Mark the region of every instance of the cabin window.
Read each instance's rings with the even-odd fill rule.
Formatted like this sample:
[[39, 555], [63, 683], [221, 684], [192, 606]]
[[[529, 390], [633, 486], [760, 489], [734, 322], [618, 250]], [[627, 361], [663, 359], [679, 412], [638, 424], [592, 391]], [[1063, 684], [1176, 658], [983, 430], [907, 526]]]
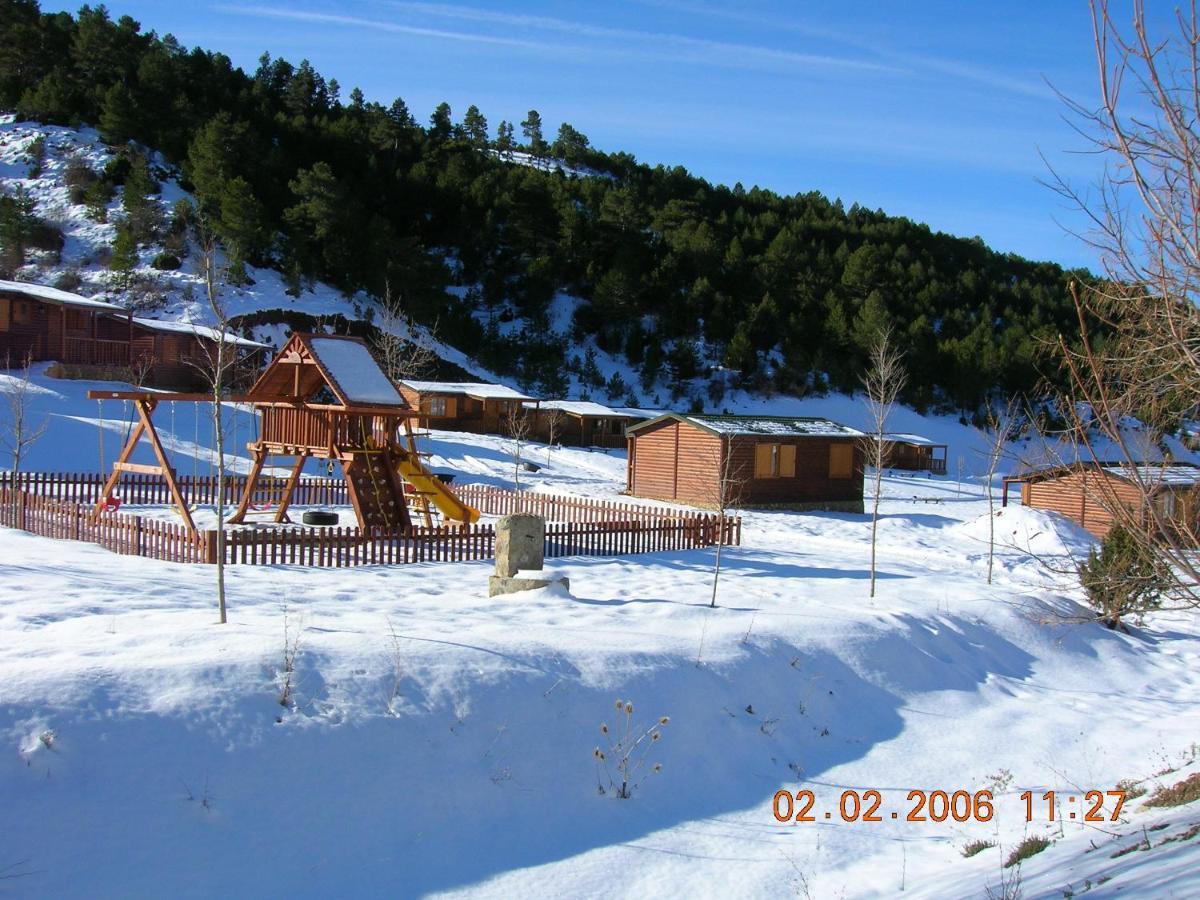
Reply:
[[829, 465], [829, 478], [833, 479], [850, 478], [853, 474], [853, 464], [854, 450], [851, 444], [832, 444], [830, 448]]
[[67, 310], [66, 315], [66, 326], [68, 330], [79, 331], [83, 331], [88, 329], [88, 316], [83, 310]]
[[445, 417], [447, 414], [447, 409], [446, 398], [442, 397], [436, 397], [428, 399], [425, 405], [425, 411], [427, 415], [435, 417]]
[[10, 328], [11, 314], [11, 301], [4, 299], [0, 299], [0, 331], [8, 331]]
[[755, 478], [795, 477], [796, 450], [795, 445], [785, 445], [769, 443], [760, 443], [755, 446]]
[[1158, 502], [1160, 515], [1165, 519], [1169, 520], [1174, 518], [1176, 509], [1176, 503], [1174, 493], [1168, 490], [1163, 492], [1160, 496]]
[[24, 325], [32, 324], [33, 320], [33, 305], [30, 301], [10, 301], [12, 306], [11, 319], [13, 324]]

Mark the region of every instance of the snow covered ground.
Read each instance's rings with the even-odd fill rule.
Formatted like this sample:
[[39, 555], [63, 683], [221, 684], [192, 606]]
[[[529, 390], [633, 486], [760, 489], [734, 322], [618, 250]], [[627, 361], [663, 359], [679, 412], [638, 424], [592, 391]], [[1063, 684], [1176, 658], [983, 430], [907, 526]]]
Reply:
[[[96, 547], [0, 530], [0, 744], [0, 894], [82, 896], [638, 896], [978, 897], [1018, 875], [1024, 896], [1200, 896], [1197, 805], [1150, 812], [1130, 800], [1117, 823], [1086, 824], [1064, 820], [1027, 822], [1021, 792], [1112, 790], [1120, 780], [1170, 785], [1199, 769], [1200, 632], [1193, 617], [1162, 613], [1129, 636], [1069, 621], [1083, 610], [1069, 579], [1051, 570], [1089, 544], [1087, 535], [1046, 513], [1009, 507], [998, 515], [995, 583], [986, 585], [987, 506], [977, 479], [888, 476], [880, 531], [878, 596], [868, 598], [869, 519], [851, 515], [746, 511], [743, 546], [726, 549], [716, 608], [711, 610], [712, 551], [610, 559], [555, 560], [572, 588], [487, 599], [487, 562], [343, 570], [237, 567], [229, 569], [230, 624], [216, 626], [211, 569], [116, 556]], [[87, 384], [38, 378], [39, 398], [65, 442], [42, 440], [33, 469], [86, 469], [95, 455], [95, 402], [79, 400]], [[668, 716], [631, 800], [598, 793], [594, 750], [617, 725], [616, 699], [632, 701], [637, 724]], [[554, 449], [543, 472], [521, 476], [534, 488], [610, 497], [623, 486], [623, 455]], [[469, 481], [511, 484], [510, 450], [502, 438], [436, 433], [434, 465]], [[991, 822], [907, 822], [912, 790], [995, 791]], [[780, 824], [771, 811], [778, 789], [813, 791], [815, 823]], [[837, 807], [843, 790], [880, 791], [880, 822], [841, 822]], [[1024, 837], [1044, 835], [1054, 843], [1015, 870], [1000, 864]], [[173, 451], [208, 442], [180, 407]], [[976, 839], [998, 843], [967, 859], [962, 849]]]

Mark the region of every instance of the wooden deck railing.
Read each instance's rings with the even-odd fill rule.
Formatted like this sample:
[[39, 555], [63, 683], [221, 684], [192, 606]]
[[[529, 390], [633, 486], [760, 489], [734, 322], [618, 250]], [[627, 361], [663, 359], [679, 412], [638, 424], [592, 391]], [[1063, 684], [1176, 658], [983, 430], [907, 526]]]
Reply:
[[128, 341], [110, 340], [74, 337], [67, 336], [66, 341], [64, 363], [87, 365], [112, 366], [126, 366], [129, 362], [130, 345]]

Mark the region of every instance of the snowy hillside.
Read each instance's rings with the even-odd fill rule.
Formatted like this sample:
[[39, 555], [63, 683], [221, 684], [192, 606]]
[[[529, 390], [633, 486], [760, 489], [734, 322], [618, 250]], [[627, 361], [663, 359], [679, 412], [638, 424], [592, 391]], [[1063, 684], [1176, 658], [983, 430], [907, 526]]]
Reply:
[[[11, 195], [21, 189], [34, 203], [34, 213], [61, 231], [65, 239], [61, 253], [33, 252], [27, 264], [15, 273], [16, 279], [62, 286], [82, 295], [137, 306], [141, 316], [211, 326], [214, 317], [204, 300], [204, 284], [195, 252], [183, 257], [177, 270], [159, 270], [150, 265], [162, 248], [156, 244], [139, 248], [132, 288], [123, 288], [107, 266], [116, 232], [114, 222], [121, 210], [120, 190], [107, 204], [107, 222], [94, 221], [83, 203], [72, 203], [66, 172], [72, 160], [79, 160], [95, 171], [102, 171], [115, 155], [101, 140], [93, 128], [74, 129], [12, 120], [12, 116], [0, 116], [0, 189]], [[383, 328], [387, 325], [378, 304], [362, 292], [350, 297], [320, 282], [305, 285], [299, 296], [289, 295], [282, 275], [276, 270], [247, 266], [250, 285], [222, 287], [222, 298], [231, 319], [253, 313], [290, 312], [331, 319], [339, 315], [356, 320], [372, 315]], [[175, 170], [154, 153], [150, 160], [161, 190], [149, 199], [167, 216], [176, 202], [191, 196], [179, 186]], [[494, 377], [467, 356], [418, 330], [415, 337], [443, 358], [482, 378]], [[283, 326], [256, 327], [253, 337], [279, 347], [289, 331]], [[31, 163], [31, 149], [39, 138], [44, 142], [44, 158], [38, 167]], [[410, 336], [402, 322], [390, 325], [400, 336]]]
[[[96, 547], [0, 530], [0, 737], [10, 752], [0, 754], [0, 888], [16, 895], [123, 896], [609, 896], [980, 897], [1018, 880], [1025, 896], [1194, 896], [1200, 893], [1200, 803], [1149, 811], [1147, 797], [1197, 771], [1200, 635], [1194, 617], [1162, 613], [1128, 636], [1071, 621], [1083, 612], [1071, 580], [1052, 571], [1091, 544], [1087, 535], [1049, 514], [1009, 507], [997, 515], [998, 577], [985, 585], [987, 506], [976, 479], [888, 476], [880, 533], [880, 588], [867, 598], [868, 517], [845, 514], [745, 513], [743, 546], [726, 550], [716, 609], [711, 609], [712, 551], [555, 561], [572, 589], [486, 599], [487, 562], [341, 570], [232, 567], [229, 626], [214, 626], [211, 569], [116, 556]], [[52, 436], [35, 446], [32, 469], [91, 469], [98, 421], [84, 383], [37, 378], [37, 410], [53, 411]], [[616, 699], [632, 702], [637, 724], [668, 716], [631, 800], [618, 800], [592, 754], [617, 725]], [[623, 487], [623, 455], [534, 446], [528, 454], [550, 464], [531, 478], [536, 489], [613, 496]], [[1148, 790], [1113, 822], [1027, 821], [1022, 791], [1079, 797], [1129, 780]], [[510, 484], [513, 463], [505, 440], [441, 432], [433, 437], [434, 465], [469, 481]], [[993, 791], [996, 811], [990, 821], [906, 822], [911, 791]], [[816, 822], [781, 825], [771, 812], [778, 790], [814, 792]], [[880, 791], [881, 822], [841, 822], [838, 804], [843, 791]], [[181, 407], [169, 445], [179, 455], [209, 443]], [[1027, 836], [1051, 843], [1017, 868], [1001, 865]], [[116, 447], [119, 413], [110, 407], [104, 425]]]
[[[34, 212], [64, 234], [62, 252], [33, 252], [17, 279], [64, 286], [81, 294], [139, 306], [141, 315], [184, 323], [211, 324], [213, 316], [206, 303], [196, 252], [184, 256], [179, 269], [162, 271], [150, 264], [162, 248], [156, 244], [140, 248], [132, 286], [124, 288], [107, 267], [121, 205], [120, 190], [108, 203], [106, 223], [93, 220], [85, 204], [72, 202], [67, 171], [75, 159], [100, 172], [114, 157], [92, 128], [73, 129], [16, 121], [0, 116], [0, 189], [11, 195], [21, 190], [34, 202]], [[579, 358], [581, 371], [563, 372], [568, 397], [654, 409], [686, 409], [697, 398], [712, 412], [822, 416], [862, 429], [867, 425], [867, 411], [860, 399], [840, 394], [800, 399], [786, 396], [766, 397], [728, 389], [717, 401], [704, 395], [709, 376], [695, 378], [686, 396], [673, 396], [663, 380], [644, 386], [624, 357], [605, 353], [591, 337], [571, 347], [571, 355]], [[322, 283], [307, 284], [298, 296], [291, 296], [279, 271], [248, 267], [251, 284], [222, 288], [227, 311], [233, 317], [256, 313], [281, 321], [286, 313], [303, 313], [322, 320], [340, 315], [352, 320], [367, 318], [406, 337], [411, 335], [406, 323], [386, 320], [376, 302], [361, 291], [350, 298]], [[889, 425], [892, 430], [915, 433], [950, 446], [949, 471], [969, 475], [983, 470], [987, 437], [951, 416], [923, 415], [902, 407]], [[484, 380], [499, 380], [479, 360], [417, 328], [412, 335], [443, 359]], [[175, 171], [153, 153], [150, 160], [161, 191], [149, 199], [167, 215], [176, 202], [189, 196], [178, 184]], [[1004, 468], [1041, 464], [1070, 452], [1029, 438], [1014, 445]], [[548, 339], [566, 339], [581, 299], [560, 293], [550, 305]], [[277, 347], [287, 338], [288, 328], [283, 324], [255, 326], [252, 336]], [[517, 315], [496, 324], [500, 336], [515, 336], [528, 324]], [[1168, 437], [1165, 449], [1178, 459], [1194, 458], [1177, 440]], [[1145, 446], [1146, 458], [1158, 458], [1164, 448], [1131, 436], [1132, 446]], [[43, 143], [43, 157], [35, 166], [32, 149], [39, 138]], [[449, 290], [460, 297], [478, 286], [458, 285]]]

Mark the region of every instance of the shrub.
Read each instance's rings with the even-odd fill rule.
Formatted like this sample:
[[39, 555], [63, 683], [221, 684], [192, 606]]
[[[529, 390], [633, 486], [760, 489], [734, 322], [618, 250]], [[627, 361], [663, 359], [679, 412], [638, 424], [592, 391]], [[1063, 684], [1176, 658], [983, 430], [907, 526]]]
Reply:
[[88, 217], [97, 222], [102, 223], [107, 221], [108, 205], [112, 198], [114, 192], [111, 184], [103, 178], [97, 178], [83, 191], [83, 202], [88, 206]]
[[1052, 842], [1047, 838], [1039, 836], [1030, 836], [1021, 841], [1009, 855], [1004, 864], [1004, 868], [1009, 868], [1045, 850]]
[[77, 269], [68, 269], [56, 278], [53, 285], [56, 289], [72, 292], [76, 291], [82, 283], [82, 277], [80, 273]]
[[178, 256], [168, 251], [162, 251], [155, 255], [151, 263], [152, 267], [159, 270], [170, 271], [179, 269], [181, 265], [181, 261]]
[[971, 841], [964, 845], [962, 851], [962, 855], [967, 858], [973, 857], [984, 850], [996, 846], [994, 841], [979, 839]]
[[32, 179], [40, 177], [43, 170], [46, 154], [46, 143], [44, 135], [38, 135], [29, 145], [26, 151], [25, 159], [29, 166], [28, 177]]
[[1094, 547], [1089, 553], [1087, 561], [1080, 566], [1080, 579], [1091, 605], [1097, 611], [1099, 620], [1111, 629], [1124, 628], [1122, 618], [1133, 616], [1137, 622], [1146, 613], [1160, 606], [1162, 594], [1169, 584], [1167, 571], [1150, 547], [1118, 524], [1105, 537], [1098, 553]]
[[1200, 771], [1170, 787], [1159, 787], [1145, 803], [1146, 807], [1174, 807], [1200, 800]]

